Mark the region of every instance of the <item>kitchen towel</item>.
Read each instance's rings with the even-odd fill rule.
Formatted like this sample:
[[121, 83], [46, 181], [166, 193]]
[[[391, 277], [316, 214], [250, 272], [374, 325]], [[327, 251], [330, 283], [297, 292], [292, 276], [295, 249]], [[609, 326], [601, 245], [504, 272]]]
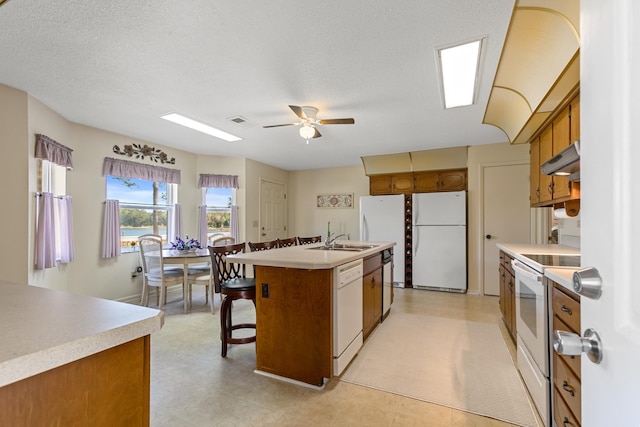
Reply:
[[418, 314], [397, 313], [392, 311], [389, 316], [371, 335], [358, 355], [342, 376], [340, 380], [489, 417], [522, 426], [536, 427], [536, 421], [524, 387], [497, 324], [476, 322]]

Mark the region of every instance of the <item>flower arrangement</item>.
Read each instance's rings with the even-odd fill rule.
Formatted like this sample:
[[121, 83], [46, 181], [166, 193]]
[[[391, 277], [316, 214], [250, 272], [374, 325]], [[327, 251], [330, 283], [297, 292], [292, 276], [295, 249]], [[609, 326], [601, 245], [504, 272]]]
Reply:
[[176, 250], [190, 250], [201, 249], [202, 247], [200, 243], [197, 239], [193, 238], [189, 239], [188, 235], [186, 235], [185, 240], [176, 235], [176, 241], [171, 243], [171, 249]]

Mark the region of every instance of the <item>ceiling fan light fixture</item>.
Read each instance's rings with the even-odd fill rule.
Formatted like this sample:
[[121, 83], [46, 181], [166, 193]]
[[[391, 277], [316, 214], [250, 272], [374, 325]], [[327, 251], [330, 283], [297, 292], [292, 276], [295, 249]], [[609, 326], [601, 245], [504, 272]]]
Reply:
[[307, 143], [309, 142], [309, 139], [313, 138], [316, 132], [316, 128], [312, 126], [307, 124], [305, 124], [300, 128], [299, 132], [300, 136], [306, 139]]

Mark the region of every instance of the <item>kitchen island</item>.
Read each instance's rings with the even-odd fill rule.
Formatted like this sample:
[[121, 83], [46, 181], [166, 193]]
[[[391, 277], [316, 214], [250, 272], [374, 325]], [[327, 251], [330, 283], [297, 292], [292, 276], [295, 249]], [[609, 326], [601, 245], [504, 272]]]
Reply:
[[[296, 246], [228, 256], [229, 261], [250, 264], [256, 266], [256, 372], [302, 384], [321, 387], [333, 376], [338, 374], [334, 357], [334, 336], [341, 326], [334, 321], [336, 310], [336, 275], [341, 266], [357, 264], [362, 260], [381, 258], [381, 252], [394, 246], [396, 242], [375, 242], [337, 241], [337, 245], [346, 244], [362, 246], [362, 250], [324, 250], [319, 248], [322, 244]], [[359, 307], [351, 307], [360, 310], [359, 327], [362, 332], [362, 285], [359, 289]]]
[[0, 412], [4, 424], [14, 426], [53, 425], [86, 425], [99, 426], [128, 425], [149, 426], [150, 364], [150, 334], [163, 326], [164, 315], [161, 311], [139, 306], [26, 285], [0, 281], [0, 374]]

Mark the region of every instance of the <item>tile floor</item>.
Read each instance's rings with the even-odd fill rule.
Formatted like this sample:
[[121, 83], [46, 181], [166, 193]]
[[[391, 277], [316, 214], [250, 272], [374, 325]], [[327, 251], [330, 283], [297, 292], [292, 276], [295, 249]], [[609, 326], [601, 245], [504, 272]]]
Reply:
[[[194, 303], [190, 314], [182, 314], [182, 301], [170, 301], [165, 307], [166, 318], [164, 327], [152, 336], [151, 359], [151, 427], [178, 426], [415, 426], [452, 427], [464, 426], [485, 427], [512, 426], [504, 422], [368, 388], [342, 382], [334, 377], [321, 392], [267, 378], [253, 373], [255, 366], [255, 344], [230, 346], [227, 358], [221, 358], [219, 336], [219, 299], [216, 295], [216, 310], [214, 316], [204, 304], [204, 292], [194, 288]], [[508, 334], [501, 321], [497, 297], [466, 295], [408, 289], [395, 289], [395, 300], [390, 313], [402, 311], [483, 322], [498, 323], [504, 336]], [[236, 305], [234, 313], [239, 321], [242, 316], [249, 318], [255, 315], [251, 303], [241, 301]], [[513, 358], [515, 351], [512, 341], [508, 337], [506, 341]]]

